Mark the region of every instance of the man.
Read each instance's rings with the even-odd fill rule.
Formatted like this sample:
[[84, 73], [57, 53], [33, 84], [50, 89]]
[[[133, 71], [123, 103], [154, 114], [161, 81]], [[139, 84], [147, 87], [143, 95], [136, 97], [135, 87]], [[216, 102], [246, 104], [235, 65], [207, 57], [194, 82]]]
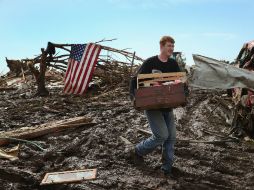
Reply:
[[[131, 151], [131, 155], [137, 165], [143, 162], [143, 156], [148, 154], [154, 150], [159, 146], [162, 145], [162, 164], [161, 168], [165, 175], [172, 177], [172, 168], [174, 152], [174, 147], [176, 136], [176, 129], [174, 119], [173, 110], [170, 108], [160, 108], [162, 109], [150, 110], [143, 110], [148, 120], [148, 122], [152, 132], [152, 136], [145, 140], [137, 144]], [[172, 37], [168, 36], [163, 36], [160, 41], [160, 54], [146, 59], [131, 81], [130, 88], [130, 96], [132, 101], [135, 102], [135, 96], [134, 92], [137, 85], [136, 80], [137, 74], [141, 74], [156, 73], [160, 72], [164, 73], [173, 72], [180, 72], [180, 69], [176, 61], [169, 57], [173, 54], [175, 41]]]

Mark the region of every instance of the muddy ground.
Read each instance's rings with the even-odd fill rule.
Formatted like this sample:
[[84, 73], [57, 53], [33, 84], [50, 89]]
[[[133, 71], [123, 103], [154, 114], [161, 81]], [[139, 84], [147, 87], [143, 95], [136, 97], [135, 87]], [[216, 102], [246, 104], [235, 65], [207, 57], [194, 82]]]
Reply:
[[[28, 88], [7, 92], [0, 92], [0, 127], [2, 131], [31, 126], [51, 121], [85, 115], [94, 118], [98, 125], [90, 127], [81, 127], [47, 135], [33, 140], [47, 150], [43, 152], [28, 144], [22, 144], [18, 161], [0, 160], [0, 190], [25, 190], [48, 189], [56, 190], [71, 189], [79, 190], [84, 189], [199, 189], [254, 189], [254, 146], [250, 143], [242, 142], [230, 142], [214, 144], [194, 143], [179, 141], [176, 144], [174, 170], [175, 180], [162, 177], [159, 172], [160, 162], [160, 147], [145, 159], [145, 166], [141, 167], [134, 166], [126, 155], [126, 146], [118, 136], [123, 136], [133, 143], [137, 143], [148, 136], [137, 132], [137, 128], [149, 129], [144, 113], [133, 109], [128, 99], [128, 90], [120, 86], [117, 90], [93, 100], [89, 99], [90, 93], [85, 97], [69, 96], [61, 94], [61, 88], [53, 88], [49, 97], [32, 97], [36, 90]], [[177, 139], [190, 139], [210, 141], [219, 140], [231, 130], [228, 122], [230, 102], [227, 97], [221, 97], [223, 92], [211, 92], [199, 90], [193, 90], [187, 107], [174, 110], [177, 128]], [[39, 185], [46, 172], [51, 172], [80, 169], [97, 168], [98, 172], [97, 179], [76, 184], [71, 184], [44, 186]], [[50, 112], [44, 109], [43, 105], [60, 112]], [[219, 96], [226, 104], [216, 104]], [[213, 109], [218, 105], [218, 109]]]

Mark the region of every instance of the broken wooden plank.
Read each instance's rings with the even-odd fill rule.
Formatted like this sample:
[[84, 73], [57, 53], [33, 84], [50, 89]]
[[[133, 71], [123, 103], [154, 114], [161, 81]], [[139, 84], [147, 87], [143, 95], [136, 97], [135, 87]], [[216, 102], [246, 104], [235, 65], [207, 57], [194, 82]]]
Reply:
[[239, 141], [238, 139], [234, 139], [228, 138], [229, 139], [215, 140], [210, 141], [202, 140], [182, 140], [178, 139], [177, 141], [189, 143], [196, 143], [211, 144], [219, 144], [229, 142], [239, 142]]
[[17, 90], [17, 88], [13, 87], [0, 87], [0, 91], [8, 91]]
[[150, 135], [152, 135], [152, 133], [153, 132], [149, 131], [139, 128], [137, 128], [138, 131], [145, 134]]
[[[236, 142], [239, 140], [235, 138], [227, 137], [229, 138], [226, 138], [219, 140], [205, 141], [207, 140], [201, 140], [185, 139], [176, 139], [177, 142], [195, 143], [213, 144], [223, 143], [228, 142]], [[147, 135], [152, 135], [152, 132], [150, 131], [139, 128], [137, 128], [138, 132], [140, 132]], [[173, 139], [172, 141], [174, 141]]]
[[82, 126], [91, 126], [97, 124], [93, 122], [92, 123], [93, 119], [85, 117], [86, 116], [80, 116], [82, 117], [78, 117], [57, 121], [55, 121], [36, 126], [30, 127], [26, 127], [10, 131], [0, 133], [0, 145], [10, 142], [5, 138], [8, 137], [23, 139], [31, 139], [42, 136], [47, 134], [52, 133], [70, 128], [72, 128]]
[[60, 113], [60, 111], [50, 108], [47, 106], [43, 106], [43, 110], [49, 113]]
[[46, 173], [40, 185], [44, 185], [55, 184], [64, 183], [79, 182], [85, 180], [89, 180], [94, 179], [96, 178], [97, 170], [98, 169], [87, 169], [83, 170], [78, 170], [70, 171], [58, 172]]
[[126, 145], [133, 145], [129, 140], [124, 137], [120, 136], [120, 138], [124, 143]]

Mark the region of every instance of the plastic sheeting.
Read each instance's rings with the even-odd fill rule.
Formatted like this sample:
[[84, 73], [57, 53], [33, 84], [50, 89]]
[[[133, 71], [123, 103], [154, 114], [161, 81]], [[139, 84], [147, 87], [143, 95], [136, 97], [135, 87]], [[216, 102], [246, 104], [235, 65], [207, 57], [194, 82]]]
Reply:
[[189, 85], [195, 87], [206, 89], [228, 89], [238, 87], [245, 88], [254, 89], [254, 72], [239, 68], [232, 65], [227, 64], [221, 61], [199, 55], [193, 55], [193, 60], [194, 58], [195, 65], [191, 71], [191, 73], [189, 79]]

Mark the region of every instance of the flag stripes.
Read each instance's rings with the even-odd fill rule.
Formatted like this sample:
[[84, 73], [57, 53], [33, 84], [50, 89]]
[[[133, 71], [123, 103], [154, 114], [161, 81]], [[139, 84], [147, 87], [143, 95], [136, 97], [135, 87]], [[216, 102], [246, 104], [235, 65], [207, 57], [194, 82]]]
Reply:
[[88, 43], [90, 44], [78, 44], [72, 45], [70, 58], [69, 59], [64, 81], [64, 93], [69, 94], [75, 94], [84, 95], [88, 87], [88, 85], [91, 79], [101, 50], [101, 46], [93, 43]]

